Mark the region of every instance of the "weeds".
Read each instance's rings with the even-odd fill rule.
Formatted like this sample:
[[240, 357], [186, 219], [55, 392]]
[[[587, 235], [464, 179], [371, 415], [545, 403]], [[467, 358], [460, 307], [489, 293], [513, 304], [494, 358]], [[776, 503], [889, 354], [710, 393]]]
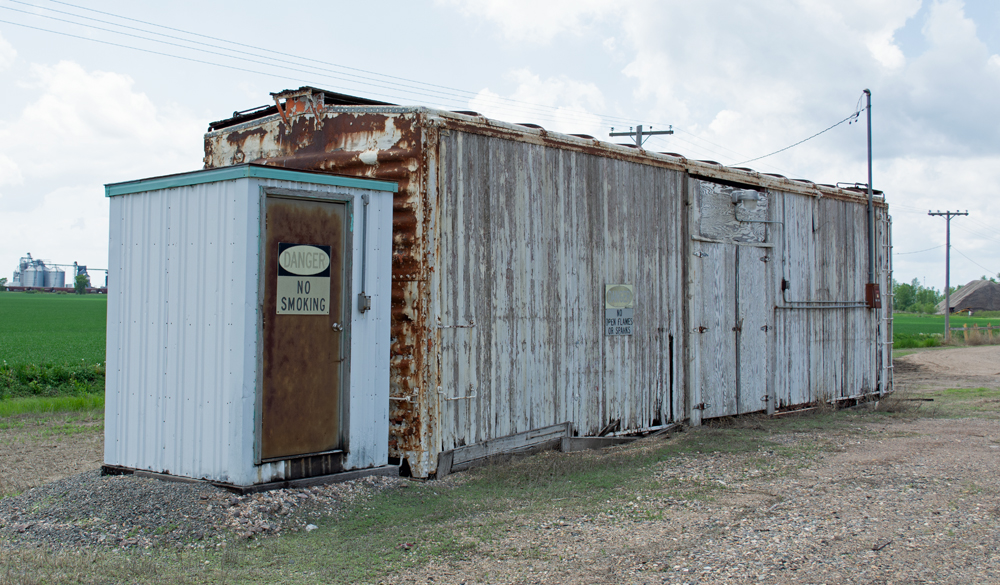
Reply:
[[913, 334], [893, 334], [893, 349], [925, 348], [942, 346], [942, 334], [932, 334], [917, 333]]
[[19, 364], [11, 365], [5, 362], [0, 367], [0, 400], [16, 397], [45, 396], [52, 396], [72, 394], [80, 395], [85, 394], [104, 393], [105, 367], [102, 363], [84, 363], [69, 365], [47, 364]]

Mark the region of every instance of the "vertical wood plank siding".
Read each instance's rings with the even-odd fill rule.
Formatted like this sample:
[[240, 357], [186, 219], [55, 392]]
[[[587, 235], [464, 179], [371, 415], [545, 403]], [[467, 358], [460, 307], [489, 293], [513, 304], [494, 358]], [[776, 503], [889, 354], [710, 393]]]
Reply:
[[[776, 312], [776, 332], [777, 372], [774, 380], [778, 408], [824, 400], [852, 397], [880, 390], [879, 379], [890, 358], [882, 348], [884, 331], [879, 312], [861, 308], [778, 308]], [[831, 305], [856, 304], [864, 300], [864, 289], [868, 274], [866, 219], [866, 206], [857, 203], [827, 198], [811, 197], [781, 192], [775, 194], [777, 218], [784, 223], [784, 238], [778, 232], [775, 237], [780, 243], [780, 273], [776, 275], [776, 296], [778, 305], [819, 307], [808, 303], [815, 302]], [[884, 233], [886, 215], [877, 213], [877, 233]], [[788, 282], [788, 289], [782, 295], [781, 280]], [[886, 263], [884, 256], [876, 262]]]
[[[603, 157], [469, 133], [453, 132], [441, 136], [439, 211], [440, 344], [439, 363], [442, 450], [571, 420], [578, 434], [595, 434], [611, 421], [620, 420], [621, 429], [637, 429], [667, 422], [671, 412], [670, 389], [684, 387], [676, 371], [671, 373], [670, 346], [679, 354], [683, 343], [681, 274], [682, 226], [681, 173]], [[636, 320], [633, 336], [606, 336], [603, 332], [605, 284], [635, 284]], [[682, 410], [681, 393], [675, 390], [673, 412]]]
[[[287, 124], [277, 114], [206, 134], [206, 166], [221, 166], [243, 157], [260, 163], [400, 181], [394, 212], [392, 367], [389, 455], [405, 459], [416, 476], [433, 474], [438, 452], [568, 421], [579, 435], [593, 434], [618, 419], [622, 430], [647, 428], [654, 424], [778, 408], [890, 389], [885, 312], [858, 308], [867, 278], [866, 210], [860, 193], [642, 151], [461, 114], [419, 108], [331, 106], [324, 109], [322, 128], [303, 116]], [[603, 329], [604, 286], [619, 283], [636, 285], [635, 327], [632, 336], [605, 336]], [[757, 192], [757, 204], [739, 203], [740, 218], [770, 223], [737, 222], [731, 198], [733, 191]], [[889, 288], [888, 258], [880, 251], [878, 272], [883, 291]], [[884, 202], [879, 202], [877, 234], [888, 247]], [[853, 308], [817, 308], [816, 301], [839, 301]]]

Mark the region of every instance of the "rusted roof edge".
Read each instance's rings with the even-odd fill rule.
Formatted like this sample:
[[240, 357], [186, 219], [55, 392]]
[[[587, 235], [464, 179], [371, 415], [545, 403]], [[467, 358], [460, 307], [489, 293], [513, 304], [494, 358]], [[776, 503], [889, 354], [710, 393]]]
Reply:
[[[865, 191], [817, 184], [810, 181], [785, 178], [752, 170], [744, 170], [643, 149], [592, 139], [491, 119], [481, 115], [474, 116], [461, 113], [418, 106], [325, 106], [323, 112], [350, 113], [415, 114], [424, 117], [424, 123], [435, 124], [439, 127], [481, 134], [489, 134], [508, 139], [567, 149], [681, 171], [703, 180], [713, 180], [816, 197], [829, 197], [845, 201], [867, 202], [867, 195]], [[210, 129], [207, 135], [232, 132], [244, 127], [250, 128], [259, 124], [266, 118], [280, 117], [274, 113], [217, 129]], [[876, 207], [888, 208], [883, 191], [874, 190]]]
[[[440, 119], [443, 127], [480, 133], [502, 134], [508, 138], [592, 153], [599, 156], [607, 154], [615, 158], [677, 170], [684, 171], [696, 178], [819, 197], [826, 197], [855, 202], [867, 202], [867, 193], [856, 189], [844, 189], [805, 181], [772, 176], [757, 171], [736, 169], [719, 164], [714, 164], [594, 139], [588, 139], [546, 130], [490, 119], [483, 116], [471, 116], [454, 112], [425, 109], [426, 114]], [[874, 190], [876, 207], [887, 208], [883, 192]]]

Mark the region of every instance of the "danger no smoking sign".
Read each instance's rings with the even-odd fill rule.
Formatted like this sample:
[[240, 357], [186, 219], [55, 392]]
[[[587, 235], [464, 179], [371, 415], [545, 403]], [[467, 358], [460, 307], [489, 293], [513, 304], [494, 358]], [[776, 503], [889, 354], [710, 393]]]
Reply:
[[330, 261], [331, 247], [288, 243], [279, 243], [276, 307], [276, 314], [319, 315], [327, 315], [330, 311]]

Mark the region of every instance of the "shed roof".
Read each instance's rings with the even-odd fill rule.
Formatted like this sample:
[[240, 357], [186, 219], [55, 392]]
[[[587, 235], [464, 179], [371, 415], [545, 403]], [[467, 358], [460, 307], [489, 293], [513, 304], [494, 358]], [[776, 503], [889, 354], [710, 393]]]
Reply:
[[[971, 281], [950, 296], [951, 307], [953, 312], [970, 310], [977, 311], [1000, 311], [1000, 284], [984, 279]], [[941, 301], [937, 307], [937, 312], [942, 315], [945, 310], [945, 301]]]
[[227, 167], [202, 170], [105, 185], [106, 196], [110, 197], [170, 188], [245, 178], [258, 178], [284, 180], [335, 186], [362, 188], [379, 191], [398, 192], [398, 185], [392, 182], [359, 178], [312, 171], [291, 170], [249, 163]]

